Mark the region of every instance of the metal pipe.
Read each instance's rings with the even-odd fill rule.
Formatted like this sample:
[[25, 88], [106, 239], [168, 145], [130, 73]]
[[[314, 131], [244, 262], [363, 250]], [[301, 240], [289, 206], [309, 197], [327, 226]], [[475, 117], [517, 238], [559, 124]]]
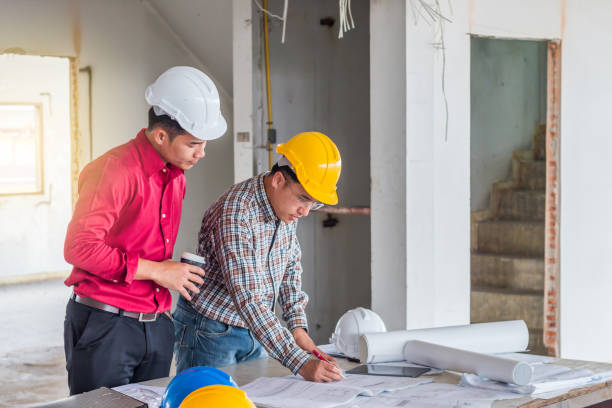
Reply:
[[[267, 124], [269, 133], [273, 128], [273, 121], [271, 101], [270, 69], [269, 62], [269, 47], [268, 24], [268, 14], [264, 12], [263, 14], [264, 24], [264, 37], [265, 59], [266, 83], [268, 115], [268, 119]], [[268, 154], [269, 168], [271, 169], [273, 165], [273, 157], [274, 153], [273, 148], [273, 141], [268, 140], [267, 146]], [[264, 0], [263, 6], [266, 11], [268, 10], [268, 4], [267, 0]]]
[[372, 210], [368, 207], [344, 207], [328, 206], [324, 206], [321, 208], [313, 211], [321, 213], [336, 214], [344, 214], [365, 215], [370, 215]]

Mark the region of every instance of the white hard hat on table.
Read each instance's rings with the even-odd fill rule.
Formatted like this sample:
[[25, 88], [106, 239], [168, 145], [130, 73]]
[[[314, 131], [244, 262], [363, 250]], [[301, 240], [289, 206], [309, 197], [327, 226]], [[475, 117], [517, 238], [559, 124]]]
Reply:
[[208, 140], [216, 139], [224, 134], [227, 129], [227, 124], [221, 113], [219, 93], [213, 81], [205, 74], [196, 68], [184, 66], [177, 66], [169, 69], [160, 75], [155, 82], [148, 87], [145, 92], [146, 101], [153, 106], [155, 114], [159, 116], [164, 114], [177, 121], [183, 129], [199, 139]]
[[366, 333], [371, 333], [386, 332], [386, 327], [381, 317], [371, 310], [359, 306], [358, 308], [347, 311], [338, 321], [334, 332], [331, 337], [330, 341], [335, 345], [336, 349], [347, 356], [354, 358], [359, 358], [359, 335]]

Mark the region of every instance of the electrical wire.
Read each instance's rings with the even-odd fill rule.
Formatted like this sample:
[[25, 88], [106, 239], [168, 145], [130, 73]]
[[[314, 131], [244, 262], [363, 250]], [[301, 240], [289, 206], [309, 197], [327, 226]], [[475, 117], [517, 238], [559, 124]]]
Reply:
[[[435, 0], [432, 6], [424, 0], [410, 0], [410, 4], [414, 20], [415, 26], [418, 22], [419, 16], [429, 24], [435, 24], [438, 31], [439, 41], [433, 45], [437, 49], [441, 50], [442, 55], [441, 88], [444, 106], [444, 113], [445, 117], [444, 126], [444, 141], [448, 143], [449, 114], [448, 101], [446, 93], [445, 81], [446, 67], [446, 51], [444, 33], [444, 22], [452, 23], [452, 21], [443, 15], [440, 6], [439, 0]], [[449, 8], [452, 12], [451, 0], [448, 0]]]
[[281, 43], [284, 44], [285, 40], [286, 25], [287, 17], [288, 4], [288, 0], [284, 0], [283, 16], [282, 17], [278, 15], [271, 13], [268, 9], [267, 4], [267, 0], [264, 0], [264, 6], [261, 5], [258, 0], [253, 0], [259, 10], [265, 14], [271, 17], [283, 22], [282, 30]]
[[[443, 98], [445, 110], [445, 128], [444, 139], [445, 143], [448, 142], [449, 113], [448, 106], [448, 101], [446, 93], [445, 84], [446, 62], [446, 52], [444, 36], [444, 22], [441, 17], [438, 21], [440, 36], [440, 40], [442, 55], [441, 87]], [[437, 11], [437, 15], [441, 16], [440, 9], [439, 0], [435, 0]]]
[[[339, 0], [339, 32], [338, 37], [339, 39], [343, 38], [343, 33], [355, 28], [355, 24], [353, 19], [351, 7], [351, 0]], [[350, 18], [350, 24], [348, 23]]]

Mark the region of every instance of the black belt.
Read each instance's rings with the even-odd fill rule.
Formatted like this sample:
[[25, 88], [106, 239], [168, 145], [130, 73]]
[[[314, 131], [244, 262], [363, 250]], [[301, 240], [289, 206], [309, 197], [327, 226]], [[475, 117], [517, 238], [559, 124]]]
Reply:
[[71, 297], [75, 302], [98, 309], [104, 311], [136, 319], [140, 322], [154, 322], [157, 318], [160, 313], [144, 313], [132, 312], [126, 311], [110, 305], [104, 303], [92, 298], [87, 297], [83, 297], [73, 293]]

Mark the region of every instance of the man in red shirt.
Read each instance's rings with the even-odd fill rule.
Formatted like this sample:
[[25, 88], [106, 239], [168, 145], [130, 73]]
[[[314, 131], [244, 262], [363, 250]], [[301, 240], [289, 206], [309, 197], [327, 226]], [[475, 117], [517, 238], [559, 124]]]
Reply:
[[79, 179], [79, 195], [65, 240], [65, 259], [75, 267], [64, 284], [73, 287], [73, 294], [68, 302], [64, 327], [64, 338], [69, 387], [71, 395], [105, 386], [109, 387], [168, 376], [173, 353], [174, 329], [169, 313], [172, 299], [169, 289], [177, 290], [185, 298], [190, 299], [189, 291], [198, 294], [204, 271], [199, 267], [171, 260], [179, 225], [185, 189], [184, 171], [194, 166], [204, 155], [206, 141], [222, 136], [228, 127], [221, 113], [218, 91], [211, 79], [193, 67], [174, 67], [163, 73], [146, 91], [145, 96], [150, 106], [148, 128], [141, 130], [134, 139], [107, 152], [84, 168]]

